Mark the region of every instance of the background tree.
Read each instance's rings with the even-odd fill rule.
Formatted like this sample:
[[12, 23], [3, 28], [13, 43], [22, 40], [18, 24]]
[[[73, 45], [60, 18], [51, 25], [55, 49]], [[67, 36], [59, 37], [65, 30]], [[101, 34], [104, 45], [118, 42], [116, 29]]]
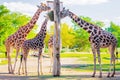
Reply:
[[69, 24], [64, 23], [62, 24], [61, 25], [61, 33], [62, 43], [62, 47], [72, 48], [74, 45], [74, 37], [75, 37], [73, 33], [74, 33], [74, 32], [73, 28], [68, 25]]
[[[74, 32], [72, 27], [71, 27], [67, 24], [66, 23], [62, 23], [61, 26], [61, 34], [60, 32], [61, 36], [61, 39], [62, 47], [67, 48], [72, 48], [74, 45], [74, 37], [73, 32]], [[48, 45], [48, 41], [50, 37], [51, 36], [52, 36], [54, 32], [53, 33], [54, 29], [54, 27], [55, 26], [51, 25], [49, 30], [47, 30], [47, 34], [45, 39], [45, 43], [47, 47]]]
[[[19, 26], [20, 28], [21, 26], [26, 24], [30, 19], [31, 18], [27, 16], [17, 12], [12, 12], [5, 7], [6, 6], [0, 5], [0, 51], [5, 51], [4, 43], [8, 36], [9, 36], [18, 30]], [[28, 38], [33, 38], [31, 37], [35, 36], [36, 32], [35, 33], [36, 28], [36, 26], [29, 34], [27, 37]]]
[[109, 32], [110, 32], [117, 38], [118, 44], [117, 46], [120, 47], [120, 26], [115, 24], [116, 23], [111, 22], [110, 25], [110, 27], [104, 29], [107, 30]]

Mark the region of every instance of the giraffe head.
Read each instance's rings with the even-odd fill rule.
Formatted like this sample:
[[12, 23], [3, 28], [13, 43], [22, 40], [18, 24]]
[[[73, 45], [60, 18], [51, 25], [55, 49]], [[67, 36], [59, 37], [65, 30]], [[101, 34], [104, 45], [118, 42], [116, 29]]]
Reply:
[[47, 4], [42, 3], [39, 5], [37, 5], [38, 8], [43, 11], [47, 11], [51, 9], [51, 8], [46, 5]]
[[66, 18], [64, 17], [69, 16], [69, 9], [67, 9], [63, 8], [63, 9], [60, 13], [61, 18]]

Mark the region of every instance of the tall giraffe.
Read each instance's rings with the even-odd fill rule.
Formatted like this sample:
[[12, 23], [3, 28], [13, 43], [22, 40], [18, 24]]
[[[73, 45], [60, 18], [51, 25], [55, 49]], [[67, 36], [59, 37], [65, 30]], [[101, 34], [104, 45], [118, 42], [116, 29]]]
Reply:
[[109, 71], [107, 77], [110, 77], [111, 69], [112, 65], [113, 67], [113, 72], [111, 76], [112, 77], [114, 77], [115, 73], [115, 56], [114, 52], [117, 44], [117, 40], [116, 39], [111, 33], [107, 32], [99, 27], [90, 23], [87, 22], [83, 20], [73, 13], [71, 11], [63, 9], [60, 14], [61, 14], [61, 17], [65, 17], [68, 16], [82, 28], [90, 34], [89, 40], [91, 45], [92, 50], [94, 59], [94, 71], [92, 77], [95, 77], [96, 71], [96, 51], [98, 56], [98, 61], [100, 68], [100, 72], [99, 77], [102, 77], [102, 70], [101, 61], [100, 52], [100, 48], [108, 48], [110, 52], [111, 57], [110, 62], [110, 66]]
[[[21, 26], [17, 31], [6, 39], [5, 44], [6, 49], [7, 53], [8, 63], [8, 69], [9, 73], [14, 73], [15, 68], [17, 60], [17, 59], [19, 52], [20, 49], [22, 45], [26, 38], [26, 37], [28, 34], [32, 29], [36, 23], [38, 19], [41, 12], [44, 11], [50, 10], [50, 8], [46, 6], [46, 4], [41, 3], [41, 5], [36, 7], [38, 7], [38, 8], [36, 12], [33, 16], [31, 20], [25, 25]], [[16, 50], [16, 55], [15, 60], [14, 67], [12, 70], [11, 57], [10, 56], [11, 48], [15, 48]]]
[[[35, 38], [24, 41], [23, 45], [22, 46], [22, 50], [23, 58], [22, 62], [24, 60], [25, 64], [25, 73], [27, 76], [27, 65], [26, 65], [28, 53], [29, 53], [30, 49], [34, 50], [38, 50], [39, 54], [38, 55], [38, 76], [39, 74], [39, 67], [40, 65], [41, 73], [42, 75], [42, 64], [40, 63], [42, 63], [41, 59], [42, 55], [42, 50], [44, 47], [44, 41], [46, 34], [47, 26], [46, 28], [48, 20], [50, 18], [46, 17], [45, 21], [43, 23], [41, 28], [39, 32], [35, 37]], [[21, 67], [22, 61], [20, 64]], [[20, 67], [19, 69], [20, 72]]]

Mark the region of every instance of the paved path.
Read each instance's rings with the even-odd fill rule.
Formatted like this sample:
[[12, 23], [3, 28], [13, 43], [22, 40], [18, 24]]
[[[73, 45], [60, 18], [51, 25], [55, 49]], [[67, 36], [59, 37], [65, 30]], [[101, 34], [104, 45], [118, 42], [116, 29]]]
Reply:
[[[75, 71], [69, 68], [70, 69], [66, 68], [63, 68], [62, 66], [61, 71], [61, 76], [59, 77], [52, 77], [52, 73], [49, 73], [50, 65], [49, 67], [50, 63], [50, 59], [48, 58], [43, 58], [43, 75], [39, 77], [37, 75], [37, 57], [31, 57], [27, 59], [29, 60], [27, 62], [28, 68], [28, 75], [27, 77], [23, 75], [19, 75], [17, 74], [19, 62], [19, 61], [18, 59], [17, 66], [15, 72], [15, 74], [8, 74], [7, 67], [7, 65], [1, 65], [0, 68], [0, 80], [39, 80], [37, 79], [42, 80], [89, 80], [87, 79], [92, 80], [120, 80], [120, 72], [117, 72], [116, 76], [114, 77], [116, 78], [108, 78], [104, 77], [106, 76], [106, 73], [103, 73], [103, 78], [96, 78], [98, 77], [98, 73], [95, 78], [93, 78], [91, 77], [92, 73], [93, 72], [85, 72]], [[75, 65], [78, 60], [77, 58], [62, 58], [61, 61], [61, 65], [64, 66], [68, 65], [72, 65], [76, 66]], [[12, 61], [14, 61], [13, 59]]]

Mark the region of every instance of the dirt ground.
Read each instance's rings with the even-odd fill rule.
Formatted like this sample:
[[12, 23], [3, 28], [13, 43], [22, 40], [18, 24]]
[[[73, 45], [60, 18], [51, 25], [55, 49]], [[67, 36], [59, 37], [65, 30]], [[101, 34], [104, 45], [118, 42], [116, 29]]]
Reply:
[[[68, 68], [61, 68], [61, 76], [59, 77], [54, 77], [53, 78], [52, 73], [49, 72], [50, 66], [50, 59], [45, 57], [43, 59], [43, 75], [40, 75], [38, 78], [37, 73], [37, 57], [31, 57], [27, 59], [29, 60], [27, 62], [28, 68], [28, 76], [26, 76], [22, 74], [23, 75], [18, 75], [17, 73], [18, 69], [19, 61], [18, 59], [17, 66], [15, 72], [15, 74], [8, 74], [8, 72], [7, 65], [1, 65], [0, 68], [0, 80], [89, 80], [87, 79], [92, 80], [120, 80], [120, 72], [116, 72], [116, 74], [114, 78], [106, 78], [107, 73], [104, 73], [103, 71], [103, 76], [102, 78], [98, 78], [98, 71], [95, 78], [93, 78], [91, 77], [92, 73], [93, 72], [84, 72], [76, 71], [72, 69]], [[76, 64], [79, 64], [79, 62], [77, 58], [62, 58], [61, 61], [61, 66], [69, 65], [76, 66]], [[11, 60], [14, 61], [14, 59]]]

